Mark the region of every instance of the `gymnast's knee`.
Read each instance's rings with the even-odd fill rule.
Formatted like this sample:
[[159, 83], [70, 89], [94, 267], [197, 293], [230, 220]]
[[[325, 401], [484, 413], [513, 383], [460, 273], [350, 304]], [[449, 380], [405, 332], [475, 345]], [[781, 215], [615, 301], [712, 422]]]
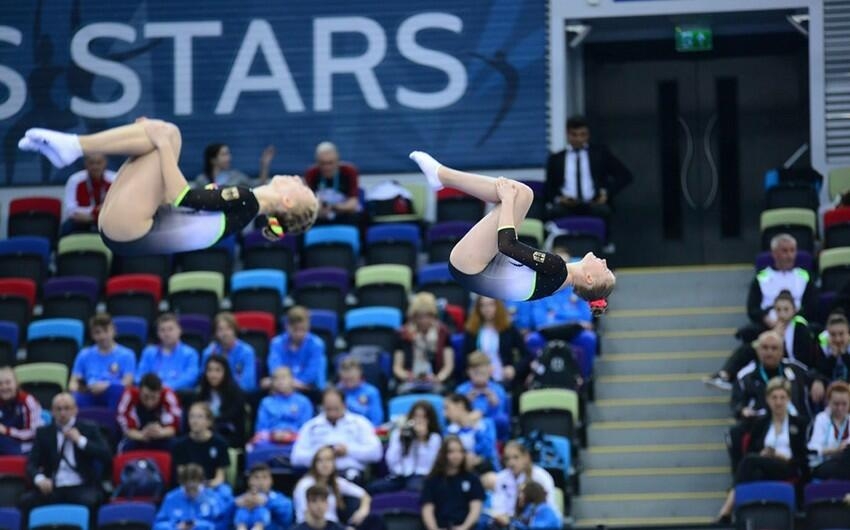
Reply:
[[526, 184], [518, 181], [515, 181], [518, 192], [517, 195], [517, 200], [526, 202], [530, 205], [534, 198], [534, 194], [532, 189]]

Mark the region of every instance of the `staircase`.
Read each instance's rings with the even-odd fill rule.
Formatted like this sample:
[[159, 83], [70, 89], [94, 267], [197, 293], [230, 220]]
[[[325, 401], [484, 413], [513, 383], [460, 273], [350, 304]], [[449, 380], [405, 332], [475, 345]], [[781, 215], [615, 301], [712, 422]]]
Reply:
[[708, 266], [621, 270], [608, 315], [603, 320], [603, 354], [596, 364], [596, 400], [589, 407], [588, 448], [582, 452], [581, 493], [573, 502], [573, 514], [576, 526], [617, 525], [680, 525], [712, 522], [731, 483], [730, 466], [723, 435], [732, 423], [728, 406], [730, 395], [702, 384], [702, 377], [717, 370], [735, 346], [734, 331], [746, 321], [745, 298], [754, 270], [749, 266]]

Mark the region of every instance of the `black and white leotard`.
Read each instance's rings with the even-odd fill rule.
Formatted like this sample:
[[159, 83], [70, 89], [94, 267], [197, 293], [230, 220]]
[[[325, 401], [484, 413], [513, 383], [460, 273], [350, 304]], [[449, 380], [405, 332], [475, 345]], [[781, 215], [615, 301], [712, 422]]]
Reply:
[[534, 300], [552, 295], [562, 286], [568, 276], [565, 261], [559, 256], [533, 248], [519, 241], [514, 227], [503, 227], [498, 230], [498, 253], [482, 272], [472, 275], [463, 273], [449, 263], [450, 272], [457, 282], [470, 291], [486, 296], [507, 301], [519, 301]]

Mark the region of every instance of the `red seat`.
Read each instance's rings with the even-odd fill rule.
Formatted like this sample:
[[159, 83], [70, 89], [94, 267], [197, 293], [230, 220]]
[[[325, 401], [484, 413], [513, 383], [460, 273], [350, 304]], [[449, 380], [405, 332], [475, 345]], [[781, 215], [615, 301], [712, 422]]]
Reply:
[[465, 329], [465, 314], [464, 310], [461, 306], [450, 304], [446, 304], [444, 309], [446, 313], [452, 320], [454, 324], [457, 331], [461, 331]]
[[[166, 491], [171, 488], [172, 457], [170, 453], [165, 451], [139, 450], [134, 451], [130, 451], [114, 456], [112, 464], [112, 480], [113, 484], [116, 488], [120, 483], [121, 474], [125, 466], [130, 462], [141, 459], [148, 459], [153, 461], [157, 466], [163, 479]], [[151, 499], [139, 497], [134, 497], [133, 500], [142, 501], [155, 501], [155, 499]]]
[[241, 311], [233, 314], [240, 329], [244, 330], [257, 331], [264, 333], [270, 341], [276, 334], [276, 324], [274, 316], [270, 313], [258, 311]]
[[461, 191], [457, 190], [453, 188], [443, 188], [437, 192], [437, 200], [451, 199], [466, 198], [471, 196]]
[[33, 280], [25, 278], [4, 278], [0, 280], [0, 295], [9, 295], [18, 296], [27, 300], [30, 311], [34, 305], [36, 298], [36, 285]]
[[46, 213], [56, 217], [58, 221], [61, 217], [62, 202], [59, 199], [50, 197], [23, 197], [12, 200], [9, 205], [9, 216], [34, 212]]
[[159, 276], [151, 274], [124, 274], [109, 278], [106, 285], [106, 293], [107, 297], [119, 293], [128, 293], [139, 292], [152, 294], [157, 305], [160, 301], [162, 296], [162, 281]]
[[833, 225], [841, 223], [850, 223], [850, 207], [840, 207], [827, 211], [824, 215], [824, 229], [828, 228]]
[[25, 478], [26, 476], [26, 472], [27, 456], [0, 456], [0, 475], [7, 476], [15, 476]]

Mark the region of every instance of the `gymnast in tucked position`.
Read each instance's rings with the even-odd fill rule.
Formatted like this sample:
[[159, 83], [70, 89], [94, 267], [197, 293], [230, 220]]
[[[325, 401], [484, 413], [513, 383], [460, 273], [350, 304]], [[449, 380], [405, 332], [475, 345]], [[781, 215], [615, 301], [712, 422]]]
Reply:
[[614, 288], [616, 278], [605, 261], [588, 252], [579, 262], [567, 263], [558, 255], [542, 251], [521, 243], [517, 238], [516, 229], [524, 220], [533, 200], [533, 191], [525, 184], [504, 178], [494, 178], [455, 170], [442, 165], [426, 152], [414, 151], [409, 155], [425, 175], [431, 188], [437, 191], [445, 186], [457, 189], [484, 201], [496, 203], [496, 207], [475, 224], [452, 249], [449, 261], [450, 272], [457, 282], [469, 290], [488, 297], [511, 301], [535, 300], [549, 296], [571, 285], [577, 295], [589, 301], [595, 314], [601, 314], [607, 306], [606, 299]]
[[114, 253], [122, 255], [170, 254], [208, 248], [227, 236], [240, 231], [259, 214], [267, 215], [268, 223], [262, 233], [272, 241], [289, 233], [299, 233], [308, 229], [315, 221], [319, 204], [313, 193], [298, 176], [275, 176], [269, 183], [252, 189], [236, 186], [217, 188], [191, 189], [177, 164], [182, 142], [179, 129], [175, 125], [159, 120], [141, 118], [134, 123], [89, 135], [77, 135], [36, 128], [28, 130], [18, 144], [21, 150], [41, 152], [58, 168], [65, 167], [87, 154], [121, 155], [130, 157], [119, 170], [100, 210], [98, 224], [102, 240]]

